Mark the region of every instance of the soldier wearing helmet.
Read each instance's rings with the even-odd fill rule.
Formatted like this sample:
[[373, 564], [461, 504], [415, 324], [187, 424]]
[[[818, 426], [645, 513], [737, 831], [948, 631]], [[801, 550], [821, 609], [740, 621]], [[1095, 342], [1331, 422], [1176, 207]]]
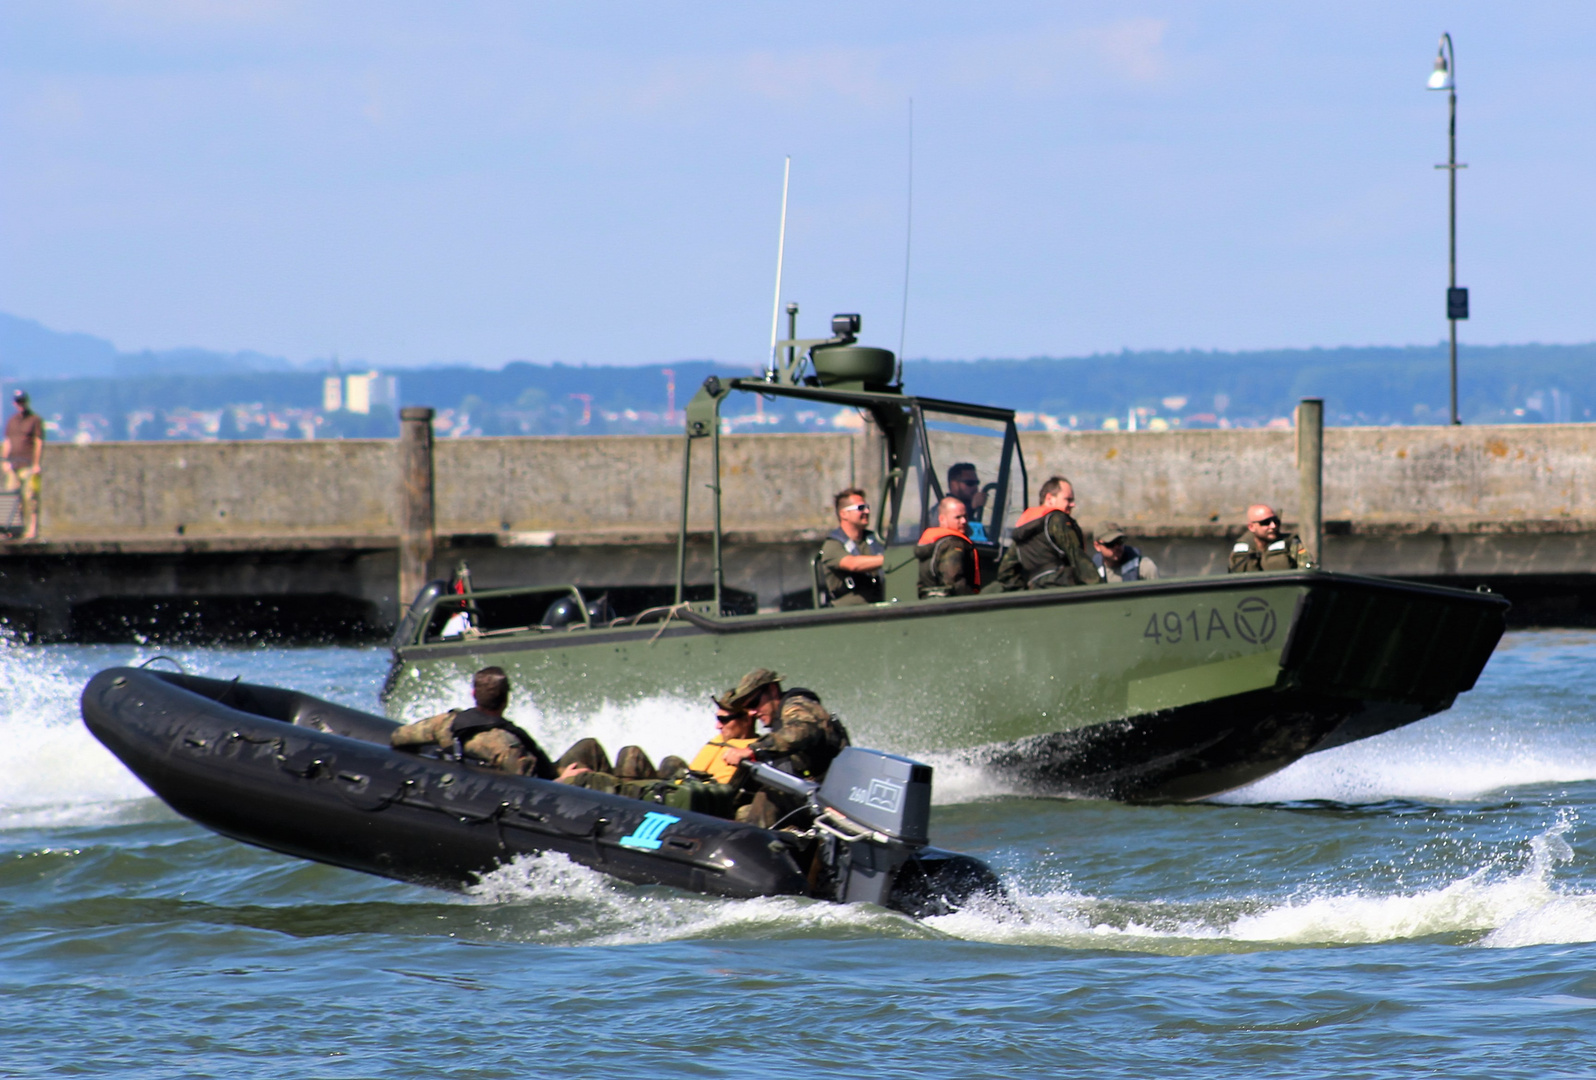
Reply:
[[[753, 759], [801, 777], [820, 782], [837, 754], [850, 743], [845, 727], [824, 708], [814, 691], [799, 688], [783, 693], [779, 673], [761, 667], [746, 674], [731, 690], [713, 700], [726, 714], [749, 713], [769, 730], [748, 747], [728, 746], [722, 753], [723, 761], [734, 766]], [[793, 796], [760, 790], [748, 804], [739, 808], [736, 819], [770, 829], [803, 804]]]

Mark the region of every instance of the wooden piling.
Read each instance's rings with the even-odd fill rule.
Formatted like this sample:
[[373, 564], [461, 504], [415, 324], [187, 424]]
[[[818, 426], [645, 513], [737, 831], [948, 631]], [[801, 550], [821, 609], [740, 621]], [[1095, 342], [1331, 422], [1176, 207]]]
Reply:
[[1299, 525], [1300, 535], [1316, 566], [1322, 567], [1326, 564], [1323, 549], [1323, 400], [1316, 398], [1301, 399], [1296, 412], [1297, 464], [1299, 475]]
[[405, 407], [400, 410], [398, 523], [399, 529], [398, 611], [402, 613], [430, 578], [430, 567], [435, 545], [435, 518], [432, 407]]

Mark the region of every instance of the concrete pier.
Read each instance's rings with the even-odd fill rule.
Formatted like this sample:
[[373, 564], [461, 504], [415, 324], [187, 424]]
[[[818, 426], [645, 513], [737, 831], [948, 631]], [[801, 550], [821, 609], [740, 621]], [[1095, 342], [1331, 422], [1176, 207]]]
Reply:
[[[399, 608], [400, 539], [407, 516], [398, 440], [106, 444], [47, 448], [41, 543], [0, 543], [0, 619], [16, 630], [45, 639], [116, 640], [181, 632], [201, 636], [376, 636], [390, 627]], [[1323, 558], [1333, 569], [1492, 588], [1514, 599], [1518, 622], [1596, 624], [1596, 424], [1524, 426], [1324, 429], [1322, 443]], [[672, 582], [682, 440], [674, 437], [440, 439], [432, 448], [435, 545], [423, 576], [444, 576], [461, 557], [469, 560], [477, 586], [566, 583], [620, 589]], [[1074, 481], [1086, 529], [1113, 518], [1168, 575], [1219, 573], [1250, 501], [1270, 502], [1297, 528], [1306, 509], [1294, 431], [1207, 431], [1130, 433], [1030, 433], [1022, 441], [1032, 486], [1056, 472]], [[770, 608], [809, 589], [809, 556], [832, 521], [831, 493], [854, 482], [880, 483], [859, 473], [869, 455], [863, 434], [723, 436], [727, 584]], [[697, 501], [688, 561], [690, 581], [709, 581], [708, 500]]]

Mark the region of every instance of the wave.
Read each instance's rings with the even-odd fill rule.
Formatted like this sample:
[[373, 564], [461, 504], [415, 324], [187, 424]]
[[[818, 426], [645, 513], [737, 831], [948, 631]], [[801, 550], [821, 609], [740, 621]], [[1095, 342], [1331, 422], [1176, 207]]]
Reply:
[[1253, 897], [1198, 902], [1128, 901], [1082, 895], [1061, 882], [1039, 889], [1011, 888], [1008, 900], [977, 903], [957, 913], [918, 921], [879, 908], [788, 898], [724, 900], [627, 885], [554, 854], [522, 858], [485, 876], [468, 894], [470, 902], [495, 906], [501, 932], [547, 944], [590, 946], [656, 943], [700, 938], [884, 936], [956, 939], [994, 944], [1179, 954], [1384, 943], [1436, 938], [1491, 948], [1596, 941], [1596, 894], [1565, 891], [1555, 881], [1556, 868], [1574, 857], [1568, 840], [1573, 820], [1565, 818], [1531, 839], [1522, 868], [1508, 872], [1497, 862], [1437, 887], [1402, 894], [1318, 893], [1278, 900]]
[[1243, 804], [1323, 800], [1351, 804], [1403, 799], [1444, 802], [1470, 800], [1493, 791], [1520, 786], [1575, 783], [1596, 780], [1596, 749], [1587, 723], [1548, 725], [1509, 717], [1499, 722], [1465, 715], [1434, 718], [1369, 739], [1310, 755], [1279, 772], [1217, 798], [1219, 802]]
[[[627, 885], [554, 853], [522, 857], [488, 874], [466, 894], [473, 902], [499, 906], [497, 914], [509, 924], [498, 928], [516, 937], [553, 945], [607, 946], [657, 943], [692, 939], [758, 937], [933, 936], [905, 916], [876, 907], [838, 904], [793, 897], [769, 897], [733, 900], [681, 893], [675, 890]], [[529, 907], [526, 921], [515, 917]]]
[[46, 656], [43, 651], [0, 647], [0, 741], [6, 746], [8, 767], [0, 771], [0, 830], [95, 824], [121, 819], [130, 811], [132, 803], [150, 798], [150, 792], [81, 724], [78, 702], [84, 679], [72, 665]]
[[1016, 916], [977, 909], [927, 921], [938, 930], [963, 938], [1009, 944], [1049, 944], [1166, 952], [1211, 951], [1239, 948], [1349, 945], [1448, 937], [1489, 947], [1514, 947], [1555, 942], [1596, 941], [1596, 894], [1564, 892], [1554, 881], [1556, 867], [1574, 858], [1566, 837], [1574, 823], [1566, 816], [1528, 842], [1528, 859], [1519, 871], [1505, 874], [1496, 862], [1441, 886], [1407, 893], [1371, 894], [1356, 892], [1308, 894], [1278, 902], [1254, 898], [1197, 904], [1108, 902], [1063, 891], [1015, 897]]

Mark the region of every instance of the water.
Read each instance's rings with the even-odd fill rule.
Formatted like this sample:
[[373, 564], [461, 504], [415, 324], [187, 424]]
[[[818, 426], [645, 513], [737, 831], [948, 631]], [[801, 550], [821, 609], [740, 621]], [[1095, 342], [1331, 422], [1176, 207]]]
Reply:
[[[950, 776], [940, 790], [934, 840], [988, 858], [1015, 893], [1018, 911], [982, 910], [918, 922], [881, 910], [787, 899], [733, 902], [623, 885], [551, 857], [500, 869], [466, 896], [416, 888], [264, 853], [208, 834], [168, 812], [84, 732], [76, 695], [93, 670], [153, 656], [154, 650], [69, 646], [0, 648], [0, 736], [8, 750], [0, 795], [0, 1075], [424, 1077], [852, 1075], [914, 1078], [1018, 1075], [1384, 1077], [1419, 1073], [1498, 1078], [1591, 1075], [1596, 1051], [1596, 634], [1539, 632], [1509, 635], [1475, 690], [1448, 715], [1312, 758], [1215, 804], [1150, 808], [981, 796], [975, 776]], [[297, 686], [335, 700], [372, 708], [386, 658], [379, 649], [216, 650], [178, 651], [189, 670]], [[595, 725], [612, 747], [632, 736], [656, 753], [692, 747], [707, 723], [695, 704], [660, 702], [606, 712]], [[511, 714], [556, 746], [574, 732], [519, 701]]]

